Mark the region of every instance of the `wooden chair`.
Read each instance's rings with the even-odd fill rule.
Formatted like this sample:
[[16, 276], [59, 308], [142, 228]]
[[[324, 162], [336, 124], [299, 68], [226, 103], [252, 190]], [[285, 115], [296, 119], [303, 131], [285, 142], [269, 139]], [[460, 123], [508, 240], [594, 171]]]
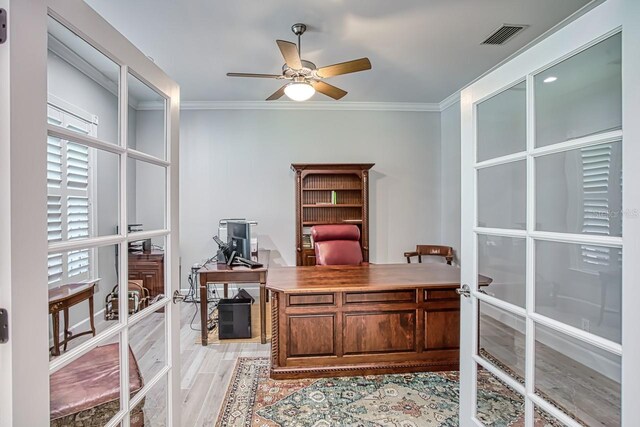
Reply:
[[422, 256], [440, 256], [445, 258], [447, 264], [450, 265], [452, 264], [453, 256], [453, 248], [448, 246], [428, 245], [417, 245], [415, 251], [411, 252], [405, 252], [404, 255], [407, 259], [407, 263], [411, 263], [411, 258], [417, 256], [418, 258], [418, 262], [422, 264]]

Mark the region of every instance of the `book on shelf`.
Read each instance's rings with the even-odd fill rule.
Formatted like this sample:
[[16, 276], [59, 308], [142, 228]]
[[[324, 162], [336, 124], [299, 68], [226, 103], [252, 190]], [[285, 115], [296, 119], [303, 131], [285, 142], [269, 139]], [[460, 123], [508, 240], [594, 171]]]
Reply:
[[331, 193], [331, 204], [337, 204], [337, 192], [334, 190], [332, 190]]
[[311, 227], [303, 227], [302, 242], [302, 244], [303, 248], [308, 249], [313, 248], [313, 239], [311, 233]]

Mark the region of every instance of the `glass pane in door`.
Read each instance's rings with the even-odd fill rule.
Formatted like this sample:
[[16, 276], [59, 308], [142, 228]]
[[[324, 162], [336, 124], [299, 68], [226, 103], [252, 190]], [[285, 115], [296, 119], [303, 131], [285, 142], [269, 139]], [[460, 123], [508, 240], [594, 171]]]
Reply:
[[478, 162], [506, 155], [524, 151], [526, 147], [526, 82], [522, 82], [478, 104], [477, 109], [477, 158]]
[[579, 244], [544, 241], [535, 241], [536, 260], [535, 312], [618, 343], [621, 343], [622, 263], [622, 252], [620, 248], [588, 244]]
[[476, 417], [482, 422], [484, 426], [491, 427], [518, 425], [524, 425], [524, 396], [503, 382], [490, 372], [477, 364], [477, 385], [476, 409], [477, 413]]
[[494, 236], [478, 234], [478, 273], [491, 279], [490, 285], [482, 288], [483, 292], [494, 297], [521, 307], [525, 306], [525, 277], [526, 255], [526, 240], [521, 238]]
[[526, 162], [523, 160], [480, 169], [477, 180], [478, 190], [477, 225], [481, 227], [515, 229], [524, 230], [526, 226]]
[[[130, 427], [163, 427], [167, 426], [167, 378], [165, 374], [147, 393], [143, 399], [130, 411]], [[211, 423], [213, 426], [214, 419]]]
[[[62, 126], [69, 130], [89, 135], [108, 143], [119, 144], [119, 114], [118, 99], [120, 66], [51, 17], [48, 17], [48, 28], [47, 87], [50, 103], [56, 104], [61, 110], [72, 113], [77, 120], [70, 119], [67, 123], [56, 123], [55, 116], [49, 120], [50, 124]], [[95, 127], [95, 133], [90, 131]]]
[[138, 231], [144, 231], [161, 230], [165, 228], [166, 196], [166, 168], [147, 162], [128, 158], [127, 163], [127, 188], [128, 197], [127, 204], [127, 219], [129, 227], [129, 234]]
[[128, 124], [127, 145], [131, 148], [161, 159], [166, 159], [166, 147], [165, 114], [166, 102], [165, 98], [137, 77], [129, 73], [127, 77], [129, 107], [128, 108]]
[[479, 300], [479, 347], [478, 352], [481, 357], [517, 381], [523, 383], [525, 374], [525, 319]]
[[47, 211], [48, 239], [50, 243], [104, 236], [117, 234], [120, 213], [119, 206], [119, 155], [110, 152], [89, 147], [78, 143], [49, 136], [47, 140]]
[[49, 335], [49, 353], [52, 360], [67, 353], [95, 336], [99, 336], [117, 323], [117, 248], [116, 244], [101, 247], [51, 253], [48, 257]]
[[[63, 427], [81, 425], [85, 425], [87, 420], [91, 420], [92, 425], [105, 425], [122, 409], [120, 403], [120, 335], [116, 334], [50, 375], [49, 383], [50, 391], [50, 427]], [[138, 384], [133, 380], [132, 385]]]
[[623, 215], [622, 200], [622, 141], [613, 143], [599, 144], [539, 157], [535, 159], [536, 181], [536, 229], [543, 231], [610, 236], [621, 236]]
[[564, 427], [565, 425], [554, 417], [543, 410], [539, 406], [534, 406], [534, 427]]
[[535, 117], [536, 147], [541, 147], [602, 132], [621, 129], [622, 119], [622, 83], [621, 66], [622, 62], [621, 45], [622, 35], [619, 33], [540, 73], [535, 76]]
[[546, 400], [582, 424], [588, 426], [620, 426], [620, 405], [621, 357], [541, 325], [535, 325], [535, 392]]
[[166, 241], [164, 236], [156, 237], [138, 240], [132, 236], [129, 242], [128, 261], [128, 280], [129, 292], [139, 297], [131, 301], [130, 313], [133, 314], [144, 311], [156, 311], [161, 301], [168, 293], [167, 288], [166, 271], [167, 259], [165, 251]]
[[[153, 380], [156, 375], [167, 365], [167, 357], [166, 348], [167, 340], [166, 333], [167, 329], [165, 312], [154, 312], [145, 317], [129, 327], [129, 340], [132, 352], [136, 360], [137, 364], [136, 368], [145, 384]], [[132, 390], [132, 395], [137, 394], [138, 390]]]

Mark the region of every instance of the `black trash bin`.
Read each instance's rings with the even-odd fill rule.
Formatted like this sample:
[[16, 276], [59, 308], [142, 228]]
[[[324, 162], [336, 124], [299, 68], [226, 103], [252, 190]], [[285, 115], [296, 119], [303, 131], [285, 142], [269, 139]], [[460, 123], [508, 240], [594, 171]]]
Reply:
[[218, 334], [220, 340], [227, 339], [251, 338], [251, 299], [238, 298], [236, 299], [221, 299], [218, 306]]

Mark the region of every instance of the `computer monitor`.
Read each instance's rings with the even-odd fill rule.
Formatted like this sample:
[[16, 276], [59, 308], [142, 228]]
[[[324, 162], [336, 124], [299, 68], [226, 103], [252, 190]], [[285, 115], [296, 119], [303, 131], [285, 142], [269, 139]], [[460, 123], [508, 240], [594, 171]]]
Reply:
[[250, 223], [246, 221], [227, 221], [227, 242], [232, 250], [236, 252], [238, 256], [247, 259], [251, 259], [251, 248]]

